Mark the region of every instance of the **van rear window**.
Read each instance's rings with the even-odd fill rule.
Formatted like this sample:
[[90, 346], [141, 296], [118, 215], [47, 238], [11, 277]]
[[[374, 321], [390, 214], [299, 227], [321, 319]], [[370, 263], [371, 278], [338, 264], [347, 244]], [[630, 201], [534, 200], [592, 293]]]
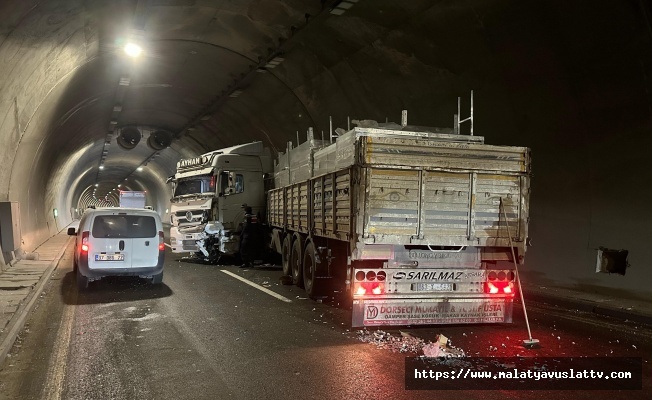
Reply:
[[95, 217], [92, 229], [92, 236], [96, 238], [151, 238], [157, 236], [156, 223], [155, 219], [150, 216], [128, 215], [100, 215]]

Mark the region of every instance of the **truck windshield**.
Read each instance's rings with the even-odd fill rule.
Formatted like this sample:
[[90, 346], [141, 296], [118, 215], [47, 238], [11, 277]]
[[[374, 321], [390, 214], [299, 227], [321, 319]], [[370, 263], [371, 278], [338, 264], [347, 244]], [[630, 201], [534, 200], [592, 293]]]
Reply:
[[211, 193], [215, 192], [215, 175], [201, 175], [199, 176], [182, 178], [177, 181], [174, 193], [174, 197], [179, 196], [192, 194]]

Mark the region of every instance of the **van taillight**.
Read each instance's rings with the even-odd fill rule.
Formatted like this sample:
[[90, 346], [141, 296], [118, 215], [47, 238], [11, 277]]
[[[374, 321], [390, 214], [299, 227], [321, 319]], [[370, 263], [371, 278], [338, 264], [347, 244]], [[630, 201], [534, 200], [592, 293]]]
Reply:
[[81, 248], [81, 252], [83, 253], [87, 253], [89, 250], [89, 231], [84, 231], [82, 234]]
[[158, 245], [159, 251], [163, 251], [165, 250], [164, 237], [164, 233], [163, 231], [159, 231], [159, 247]]

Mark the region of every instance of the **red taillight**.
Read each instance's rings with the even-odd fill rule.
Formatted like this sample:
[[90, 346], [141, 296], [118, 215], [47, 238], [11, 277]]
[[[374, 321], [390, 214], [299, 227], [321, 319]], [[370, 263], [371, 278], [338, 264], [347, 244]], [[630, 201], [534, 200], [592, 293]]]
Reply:
[[499, 293], [499, 289], [492, 283], [487, 281], [486, 286], [485, 292], [492, 294], [496, 294]]
[[514, 294], [514, 286], [513, 282], [505, 281], [495, 281], [491, 282], [485, 282], [485, 293], [494, 294]]
[[379, 295], [384, 293], [384, 283], [380, 282], [356, 282], [354, 288], [354, 294], [361, 296], [367, 294]]
[[82, 234], [81, 249], [82, 253], [87, 253], [89, 250], [89, 231], [84, 231]]
[[158, 247], [159, 251], [163, 251], [165, 250], [164, 237], [164, 233], [163, 231], [159, 231], [159, 245]]

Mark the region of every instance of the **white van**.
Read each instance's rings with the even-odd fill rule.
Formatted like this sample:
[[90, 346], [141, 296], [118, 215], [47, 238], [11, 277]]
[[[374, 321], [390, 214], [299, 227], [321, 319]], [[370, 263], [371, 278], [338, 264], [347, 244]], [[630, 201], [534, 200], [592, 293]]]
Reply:
[[159, 216], [155, 211], [139, 208], [99, 208], [88, 210], [82, 215], [77, 231], [74, 227], [68, 228], [67, 235], [76, 235], [74, 263], [78, 288], [83, 289], [87, 288], [89, 282], [108, 276], [135, 276], [150, 279], [152, 284], [161, 284], [163, 277], [164, 257], [165, 251], [163, 227]]

